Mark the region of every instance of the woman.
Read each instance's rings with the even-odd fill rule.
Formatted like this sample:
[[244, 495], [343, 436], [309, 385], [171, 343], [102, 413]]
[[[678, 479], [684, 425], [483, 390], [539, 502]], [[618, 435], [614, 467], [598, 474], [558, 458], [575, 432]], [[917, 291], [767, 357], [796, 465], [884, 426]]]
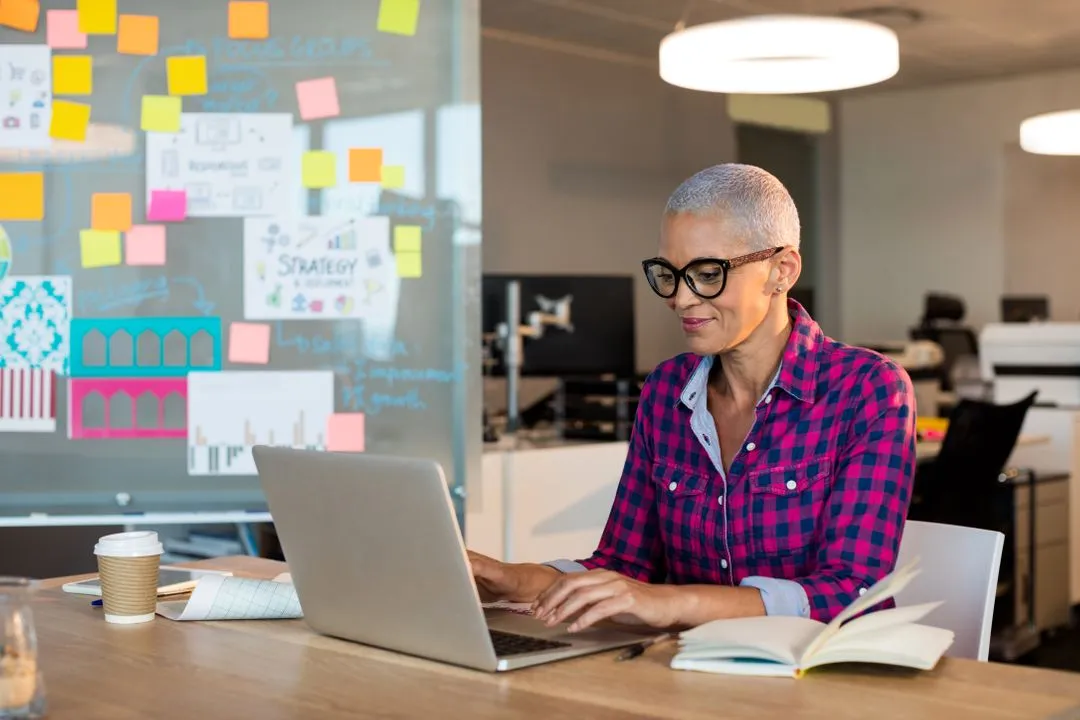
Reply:
[[690, 351], [658, 365], [644, 384], [623, 475], [599, 547], [587, 560], [508, 565], [471, 552], [472, 569], [483, 594], [532, 604], [536, 615], [551, 624], [570, 620], [573, 632], [608, 618], [666, 628], [695, 626], [714, 619], [767, 614], [805, 616], [826, 622], [894, 567], [915, 468], [914, 398], [910, 380], [902, 369], [874, 352], [833, 342], [787, 293], [801, 275], [798, 214], [790, 195], [776, 178], [757, 167], [727, 163], [704, 170], [683, 183], [670, 198], [662, 222], [658, 256], [642, 264], [651, 287], [679, 317]]

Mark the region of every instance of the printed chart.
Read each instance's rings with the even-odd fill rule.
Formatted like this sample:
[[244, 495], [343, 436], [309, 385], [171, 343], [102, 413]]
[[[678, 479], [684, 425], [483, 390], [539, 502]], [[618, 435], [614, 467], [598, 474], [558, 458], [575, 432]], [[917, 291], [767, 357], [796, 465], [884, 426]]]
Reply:
[[51, 51], [47, 45], [0, 45], [0, 110], [0, 148], [28, 149], [45, 147], [50, 144], [49, 131], [51, 116]]
[[188, 471], [190, 475], [255, 475], [256, 469], [250, 451], [255, 444], [326, 450], [326, 436], [329, 419], [334, 411], [334, 380], [332, 371], [238, 371], [193, 373], [188, 376]]
[[0, 369], [0, 432], [54, 432], [56, 428], [56, 376], [53, 372], [39, 369]]
[[287, 114], [236, 114], [186, 113], [181, 115], [180, 133], [147, 133], [146, 152], [147, 204], [153, 191], [186, 191], [187, 215], [195, 217], [239, 217], [269, 215], [295, 204], [290, 171], [294, 145], [292, 134], [292, 116]]

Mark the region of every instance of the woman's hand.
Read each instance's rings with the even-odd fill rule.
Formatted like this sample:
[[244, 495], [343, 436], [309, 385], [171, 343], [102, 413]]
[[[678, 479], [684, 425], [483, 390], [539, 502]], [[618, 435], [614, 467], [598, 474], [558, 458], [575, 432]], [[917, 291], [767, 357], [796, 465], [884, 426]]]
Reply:
[[505, 563], [469, 550], [468, 558], [482, 601], [489, 602], [500, 600], [515, 602], [532, 602], [560, 575], [559, 571], [547, 566], [532, 564], [515, 564]]
[[538, 596], [533, 606], [534, 615], [551, 626], [577, 616], [568, 629], [572, 632], [577, 632], [609, 618], [617, 622], [643, 624], [659, 628], [667, 628], [680, 623], [681, 605], [685, 599], [679, 587], [670, 585], [657, 585], [640, 582], [609, 570], [595, 570], [563, 575]]

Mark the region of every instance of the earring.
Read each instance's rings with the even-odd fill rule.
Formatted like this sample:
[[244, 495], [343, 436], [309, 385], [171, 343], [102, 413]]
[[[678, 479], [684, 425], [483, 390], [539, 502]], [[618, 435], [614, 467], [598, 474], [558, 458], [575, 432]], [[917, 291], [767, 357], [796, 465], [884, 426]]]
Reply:
[[779, 284], [776, 288], [776, 292], [779, 293], [783, 292], [783, 286], [779, 286]]

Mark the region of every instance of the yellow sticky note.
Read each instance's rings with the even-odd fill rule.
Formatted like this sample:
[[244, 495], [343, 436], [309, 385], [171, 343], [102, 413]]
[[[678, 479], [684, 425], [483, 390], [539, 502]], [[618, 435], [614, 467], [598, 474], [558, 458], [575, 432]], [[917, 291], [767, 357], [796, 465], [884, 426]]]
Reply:
[[377, 24], [377, 30], [381, 32], [408, 36], [412, 36], [416, 33], [419, 11], [420, 0], [381, 0]]
[[402, 166], [384, 166], [381, 167], [381, 186], [386, 189], [396, 189], [403, 188], [405, 184], [405, 168]]
[[93, 193], [91, 200], [91, 226], [93, 230], [128, 231], [132, 225], [132, 196], [127, 193]]
[[420, 226], [404, 225], [394, 227], [393, 244], [393, 251], [396, 253], [417, 253], [421, 252], [422, 235]]
[[422, 265], [420, 252], [406, 252], [396, 254], [396, 261], [397, 275], [401, 278], [418, 278], [422, 277]]
[[231, 39], [265, 39], [269, 38], [270, 13], [268, 3], [264, 0], [230, 0], [228, 14], [228, 34]]
[[155, 16], [129, 15], [125, 14], [119, 17], [119, 28], [117, 42], [117, 53], [122, 54], [149, 56], [157, 55], [159, 47], [159, 18]]
[[311, 188], [324, 188], [333, 187], [337, 185], [336, 172], [336, 157], [333, 152], [325, 151], [310, 151], [304, 153], [302, 160], [302, 182], [304, 187]]
[[147, 95], [142, 98], [141, 125], [142, 131], [165, 133], [175, 133], [179, 132], [181, 125], [182, 99], [180, 97]]
[[93, 57], [88, 55], [54, 55], [52, 59], [53, 87], [53, 95], [91, 95], [93, 88]]
[[109, 35], [117, 33], [117, 0], [77, 0], [77, 7], [79, 22], [78, 28], [81, 33], [88, 34], [102, 34]]
[[0, 221], [40, 221], [44, 219], [44, 175], [40, 172], [32, 173], [0, 173]]
[[57, 100], [53, 102], [50, 129], [50, 138], [81, 142], [85, 141], [91, 113], [91, 105]]
[[96, 268], [120, 265], [122, 261], [121, 233], [115, 231], [81, 230], [80, 235], [80, 245], [82, 268]]
[[206, 58], [202, 56], [174, 56], [167, 59], [168, 93], [174, 96], [197, 95], [205, 95], [207, 91], [207, 75]]

